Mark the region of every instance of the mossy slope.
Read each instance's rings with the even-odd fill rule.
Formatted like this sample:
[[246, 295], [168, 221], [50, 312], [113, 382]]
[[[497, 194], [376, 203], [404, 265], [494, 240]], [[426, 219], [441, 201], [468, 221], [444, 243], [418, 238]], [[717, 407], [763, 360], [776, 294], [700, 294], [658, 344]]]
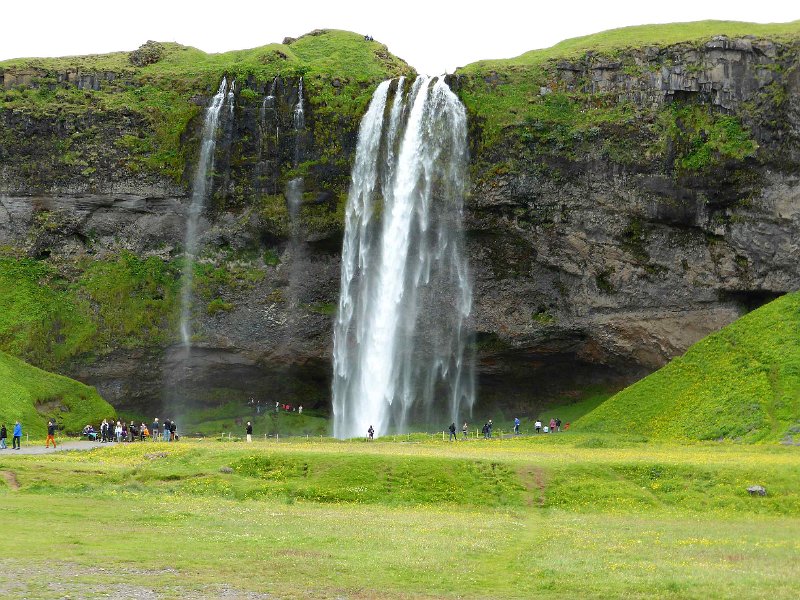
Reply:
[[0, 351], [0, 423], [5, 423], [9, 430], [9, 436], [14, 422], [19, 420], [23, 427], [23, 433], [37, 436], [46, 433], [47, 418], [55, 418], [62, 429], [67, 432], [78, 432], [88, 423], [98, 423], [102, 418], [114, 415], [114, 409], [100, 397], [95, 389], [68, 378], [41, 370]]
[[702, 439], [735, 438], [748, 441], [775, 440], [800, 425], [800, 291], [782, 297], [743, 317], [727, 327], [692, 346], [684, 356], [677, 358], [661, 369], [615, 395], [575, 423], [578, 429], [586, 431], [635, 432], [658, 438], [673, 439]]

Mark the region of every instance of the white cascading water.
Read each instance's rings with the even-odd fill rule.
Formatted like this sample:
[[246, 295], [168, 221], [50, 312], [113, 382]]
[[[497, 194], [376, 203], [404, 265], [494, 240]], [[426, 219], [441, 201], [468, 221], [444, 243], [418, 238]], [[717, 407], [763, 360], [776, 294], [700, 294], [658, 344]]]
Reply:
[[334, 435], [340, 438], [364, 436], [371, 425], [378, 435], [406, 429], [411, 422], [443, 425], [459, 421], [474, 402], [474, 367], [467, 346], [472, 293], [464, 251], [462, 216], [468, 158], [465, 108], [441, 78], [418, 77], [409, 90], [403, 78], [380, 84], [361, 123], [347, 207], [342, 258], [340, 299], [334, 333], [333, 382]]
[[[182, 274], [181, 293], [180, 331], [182, 344], [188, 348], [191, 341], [191, 308], [194, 268], [197, 249], [198, 226], [205, 204], [214, 164], [214, 153], [216, 145], [220, 111], [225, 101], [227, 84], [224, 77], [217, 92], [212, 98], [206, 110], [202, 133], [200, 154], [192, 185], [192, 195], [186, 222], [185, 251], [185, 261]], [[233, 83], [228, 96], [231, 107], [233, 107]]]
[[[301, 269], [304, 257], [300, 216], [304, 190], [304, 177], [296, 177], [288, 182], [285, 190], [290, 226], [290, 240], [289, 291], [290, 295], [289, 303], [295, 309], [299, 303], [299, 289], [302, 276]], [[295, 138], [294, 157], [293, 167], [298, 168], [302, 151], [302, 138], [305, 131], [305, 124], [303, 79], [300, 78], [298, 86], [298, 99], [293, 111], [293, 121]]]

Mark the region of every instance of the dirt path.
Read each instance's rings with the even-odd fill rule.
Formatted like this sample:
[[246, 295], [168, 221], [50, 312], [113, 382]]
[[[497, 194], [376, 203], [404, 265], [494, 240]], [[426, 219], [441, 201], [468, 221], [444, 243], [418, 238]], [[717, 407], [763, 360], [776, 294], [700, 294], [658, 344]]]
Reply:
[[10, 471], [0, 471], [0, 475], [6, 482], [8, 486], [11, 490], [16, 491], [20, 488], [14, 472]]

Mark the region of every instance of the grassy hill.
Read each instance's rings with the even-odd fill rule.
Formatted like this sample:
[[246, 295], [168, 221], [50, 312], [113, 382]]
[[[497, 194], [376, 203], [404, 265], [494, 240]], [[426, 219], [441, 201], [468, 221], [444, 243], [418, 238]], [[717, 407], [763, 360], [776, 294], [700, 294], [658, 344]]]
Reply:
[[692, 346], [684, 356], [677, 358], [661, 369], [615, 395], [575, 423], [578, 429], [584, 431], [633, 432], [657, 438], [698, 439], [738, 438], [748, 441], [775, 440], [800, 426], [800, 291], [782, 297], [748, 314], [727, 327]]
[[114, 409], [100, 397], [95, 389], [65, 377], [43, 371], [0, 351], [0, 423], [5, 423], [9, 430], [9, 437], [14, 422], [19, 420], [23, 427], [23, 434], [38, 436], [45, 435], [48, 418], [55, 418], [65, 432], [78, 432], [88, 423], [97, 424], [101, 419], [115, 414]]

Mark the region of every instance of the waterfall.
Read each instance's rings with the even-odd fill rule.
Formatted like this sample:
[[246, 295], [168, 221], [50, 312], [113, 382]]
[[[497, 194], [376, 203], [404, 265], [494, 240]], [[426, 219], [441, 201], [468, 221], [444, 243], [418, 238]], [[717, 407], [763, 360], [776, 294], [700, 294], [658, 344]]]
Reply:
[[[194, 270], [197, 248], [198, 227], [212, 178], [216, 140], [220, 112], [226, 97], [227, 79], [223, 78], [217, 93], [212, 98], [206, 110], [202, 133], [200, 154], [192, 185], [192, 194], [186, 224], [185, 249], [185, 262], [182, 275], [181, 296], [180, 330], [182, 343], [186, 347], [190, 346], [191, 336], [190, 316]], [[228, 96], [232, 107], [232, 95], [233, 85]]]
[[[300, 287], [302, 276], [301, 267], [304, 260], [300, 214], [304, 190], [304, 181], [302, 177], [296, 177], [288, 182], [285, 190], [290, 226], [290, 249], [289, 280], [290, 304], [294, 309], [299, 305]], [[302, 140], [305, 129], [305, 118], [303, 104], [303, 80], [301, 76], [298, 85], [298, 99], [293, 111], [293, 120], [295, 140], [293, 168], [298, 168], [302, 152]]]
[[334, 325], [333, 386], [334, 436], [343, 438], [365, 435], [370, 424], [380, 436], [390, 430], [403, 431], [412, 419], [442, 426], [461, 419], [463, 410], [471, 410], [474, 398], [474, 367], [467, 348], [467, 327], [471, 309], [471, 286], [463, 247], [462, 214], [468, 162], [465, 109], [441, 78], [418, 77], [409, 90], [404, 79], [380, 84], [361, 123], [346, 212], [338, 314]]

